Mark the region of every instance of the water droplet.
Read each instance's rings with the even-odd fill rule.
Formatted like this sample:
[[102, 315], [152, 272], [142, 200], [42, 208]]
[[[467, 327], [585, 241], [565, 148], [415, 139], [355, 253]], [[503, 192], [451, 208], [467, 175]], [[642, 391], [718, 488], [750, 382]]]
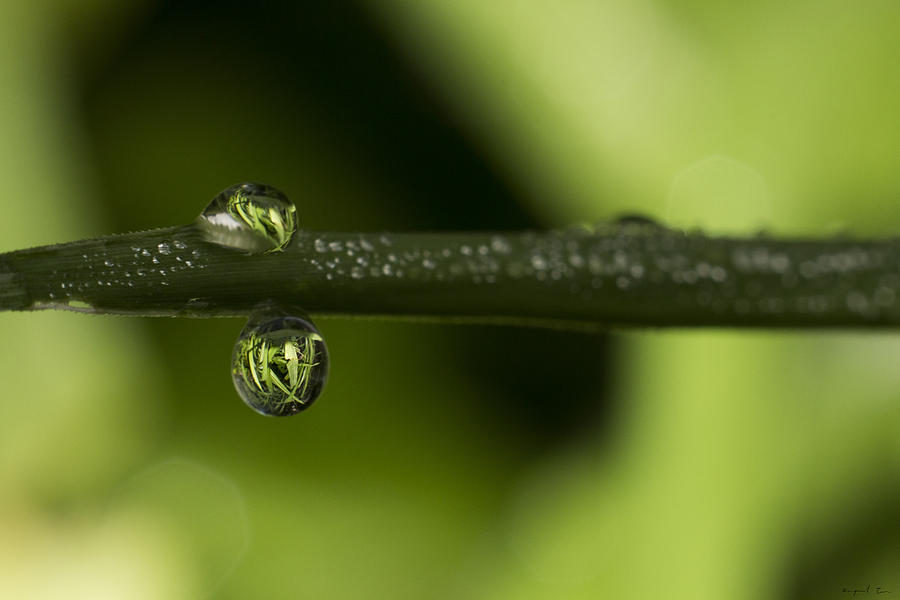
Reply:
[[232, 358], [232, 375], [237, 392], [248, 406], [262, 414], [272, 416], [291, 416], [307, 408], [320, 396], [326, 382], [328, 369], [328, 356], [324, 340], [309, 319], [268, 310], [250, 316], [236, 343]]
[[723, 281], [727, 278], [727, 271], [723, 268], [719, 266], [715, 266], [710, 269], [710, 278], [714, 281], [719, 283]]
[[199, 217], [197, 221], [207, 241], [253, 253], [283, 251], [291, 241], [298, 228], [295, 207], [282, 192], [270, 186], [252, 183], [243, 183], [228, 188], [216, 196]]
[[491, 242], [491, 247], [494, 252], [501, 254], [507, 254], [511, 251], [511, 247], [508, 241], [502, 237], [498, 236], [493, 236]]
[[627, 226], [631, 225], [638, 226], [646, 226], [661, 227], [659, 223], [652, 218], [642, 214], [634, 213], [628, 213], [618, 216], [615, 220], [616, 223], [621, 226]]
[[882, 286], [877, 289], [874, 295], [874, 300], [877, 305], [884, 307], [889, 307], [894, 303], [896, 295], [893, 289]]

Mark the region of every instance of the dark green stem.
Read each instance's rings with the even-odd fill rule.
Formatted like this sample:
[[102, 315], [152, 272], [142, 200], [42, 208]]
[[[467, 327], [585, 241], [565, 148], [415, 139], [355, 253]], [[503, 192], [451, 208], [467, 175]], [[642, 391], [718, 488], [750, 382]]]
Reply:
[[654, 326], [855, 327], [900, 325], [900, 240], [871, 241], [752, 238], [712, 238], [649, 224], [625, 222], [596, 227], [540, 233], [430, 233], [372, 234], [299, 231], [285, 251], [254, 255], [206, 241], [196, 224], [0, 254], [0, 308], [8, 310], [65, 309], [130, 315], [203, 317], [245, 315], [264, 300], [303, 308], [313, 314], [364, 315], [435, 318], [476, 322], [503, 322], [571, 327]]

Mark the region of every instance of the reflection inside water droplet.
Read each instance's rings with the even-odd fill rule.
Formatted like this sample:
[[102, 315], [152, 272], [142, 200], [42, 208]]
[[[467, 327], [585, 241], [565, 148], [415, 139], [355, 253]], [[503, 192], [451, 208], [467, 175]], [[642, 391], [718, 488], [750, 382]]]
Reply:
[[206, 239], [210, 242], [254, 253], [282, 251], [287, 247], [297, 230], [296, 208], [282, 192], [270, 186], [253, 183], [243, 183], [225, 189], [213, 199], [197, 220]]
[[326, 382], [328, 369], [328, 356], [324, 340], [315, 327], [307, 318], [267, 310], [251, 316], [236, 342], [232, 358], [232, 375], [237, 392], [248, 406], [262, 414], [272, 416], [291, 416], [309, 407], [320, 395]]

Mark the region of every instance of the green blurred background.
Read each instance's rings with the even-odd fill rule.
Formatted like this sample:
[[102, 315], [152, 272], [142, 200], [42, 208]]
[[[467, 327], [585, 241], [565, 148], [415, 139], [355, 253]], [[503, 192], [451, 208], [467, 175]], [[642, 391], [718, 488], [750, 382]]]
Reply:
[[[846, 587], [900, 592], [900, 346], [895, 334], [674, 331], [627, 332], [598, 336], [515, 329], [320, 319], [333, 358], [330, 384], [314, 409], [288, 420], [265, 419], [243, 406], [232, 387], [227, 364], [241, 321], [103, 318], [51, 313], [0, 315], [0, 378], [0, 598], [511, 598], [847, 598]], [[725, 3], [708, 0], [398, 1], [331, 3], [69, 0], [29, 3], [0, 1], [0, 173], [5, 183], [0, 251], [190, 221], [221, 188], [246, 179], [276, 184], [297, 203], [302, 227], [342, 230], [546, 228], [634, 212], [713, 232], [890, 235], [900, 226], [900, 5], [894, 0]]]

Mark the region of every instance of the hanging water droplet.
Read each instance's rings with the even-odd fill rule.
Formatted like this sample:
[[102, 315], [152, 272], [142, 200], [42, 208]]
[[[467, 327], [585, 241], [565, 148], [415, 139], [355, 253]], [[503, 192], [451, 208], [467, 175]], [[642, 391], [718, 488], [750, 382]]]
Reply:
[[248, 406], [262, 414], [272, 416], [289, 416], [308, 408], [320, 395], [326, 382], [328, 369], [328, 356], [324, 340], [315, 327], [308, 319], [267, 310], [251, 316], [236, 342], [232, 358], [232, 375], [237, 392]]
[[287, 247], [297, 230], [296, 208], [282, 192], [270, 186], [253, 183], [243, 183], [225, 189], [213, 199], [200, 216], [197, 221], [207, 241], [253, 253], [282, 251]]

